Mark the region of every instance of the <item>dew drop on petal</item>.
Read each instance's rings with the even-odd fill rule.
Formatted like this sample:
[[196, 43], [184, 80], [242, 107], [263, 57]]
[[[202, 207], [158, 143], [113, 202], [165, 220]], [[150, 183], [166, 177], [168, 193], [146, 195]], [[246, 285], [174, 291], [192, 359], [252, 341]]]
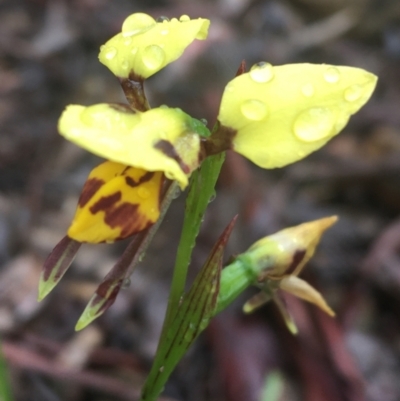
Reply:
[[156, 21], [160, 23], [164, 22], [164, 21], [168, 22], [170, 19], [168, 17], [164, 16], [159, 16], [161, 17], [158, 17]]
[[183, 22], [190, 21], [190, 17], [187, 15], [182, 15], [179, 19], [179, 21]]
[[138, 49], [135, 47], [131, 49], [131, 54], [134, 55], [137, 53]]
[[344, 93], [344, 97], [346, 101], [350, 102], [354, 102], [360, 99], [363, 93], [362, 87], [359, 85], [355, 84], [347, 88]]
[[314, 95], [315, 91], [314, 87], [312, 83], [306, 83], [301, 89], [302, 94], [306, 97], [312, 97]]
[[267, 107], [265, 103], [261, 101], [253, 99], [250, 99], [245, 101], [241, 104], [240, 109], [242, 113], [246, 118], [250, 120], [259, 121], [266, 117], [267, 113]]
[[111, 46], [105, 49], [105, 58], [109, 60], [112, 60], [117, 54], [117, 50], [116, 48]]
[[165, 35], [164, 36], [168, 34], [169, 32], [169, 30], [168, 29], [164, 29], [160, 31], [161, 35]]
[[266, 62], [259, 62], [251, 67], [249, 74], [250, 78], [254, 81], [258, 83], [264, 83], [268, 82], [272, 80], [274, 76], [273, 68], [272, 65]]
[[139, 187], [137, 191], [138, 196], [143, 199], [148, 199], [150, 196], [150, 191], [148, 189], [141, 187]]
[[293, 126], [293, 130], [296, 137], [301, 140], [307, 142], [313, 142], [331, 136], [334, 128], [335, 120], [334, 114], [327, 108], [315, 107], [306, 110], [299, 114], [295, 120]]
[[129, 63], [125, 58], [121, 63], [121, 68], [124, 70], [128, 70], [129, 68]]
[[325, 81], [331, 84], [334, 84], [339, 81], [340, 77], [340, 71], [335, 67], [328, 67], [324, 73], [324, 77]]
[[155, 70], [160, 68], [163, 64], [166, 56], [164, 51], [160, 46], [154, 45], [149, 45], [144, 49], [143, 54], [143, 62], [146, 66], [148, 68], [152, 70]]
[[132, 43], [132, 39], [131, 37], [127, 37], [124, 41], [124, 45], [128, 46]]
[[126, 37], [127, 36], [131, 36], [147, 30], [156, 24], [155, 20], [150, 16], [146, 14], [142, 13], [135, 13], [126, 18], [122, 26], [122, 36]]

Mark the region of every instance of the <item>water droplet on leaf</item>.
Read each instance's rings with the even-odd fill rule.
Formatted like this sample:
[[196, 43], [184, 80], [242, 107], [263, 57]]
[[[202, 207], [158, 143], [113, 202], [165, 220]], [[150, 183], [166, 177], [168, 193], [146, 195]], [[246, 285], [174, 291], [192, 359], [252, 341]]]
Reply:
[[267, 113], [267, 107], [265, 103], [258, 100], [253, 99], [249, 99], [249, 100], [244, 101], [241, 106], [240, 109], [242, 113], [246, 118], [250, 120], [259, 121], [266, 117]]
[[314, 87], [312, 83], [306, 83], [301, 89], [302, 94], [307, 97], [312, 97], [314, 95], [315, 91]]
[[326, 82], [331, 83], [335, 83], [339, 81], [340, 77], [340, 71], [335, 67], [328, 67], [326, 71], [325, 71], [323, 75]]
[[162, 48], [156, 45], [150, 45], [145, 48], [143, 52], [143, 61], [147, 68], [154, 70], [159, 69], [163, 64], [165, 60], [165, 53]]
[[294, 133], [298, 139], [307, 142], [314, 142], [330, 136], [334, 127], [334, 114], [327, 108], [321, 108], [317, 107], [308, 109], [299, 114], [295, 120], [293, 127]]
[[249, 74], [250, 78], [254, 81], [260, 83], [264, 83], [268, 82], [272, 80], [274, 76], [273, 68], [272, 65], [266, 62], [259, 62], [251, 67]]

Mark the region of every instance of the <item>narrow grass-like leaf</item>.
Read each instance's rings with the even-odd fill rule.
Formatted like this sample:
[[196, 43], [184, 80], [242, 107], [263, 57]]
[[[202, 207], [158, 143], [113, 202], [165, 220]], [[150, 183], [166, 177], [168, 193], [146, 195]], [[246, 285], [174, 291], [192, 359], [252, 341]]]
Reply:
[[220, 285], [220, 277], [222, 266], [224, 249], [236, 220], [236, 216], [224, 231], [212, 250], [208, 259], [196, 278], [189, 292], [184, 296], [178, 309], [165, 332], [165, 338], [161, 347], [158, 351], [150, 373], [142, 391], [142, 400], [150, 401], [156, 399], [172, 371], [202, 330], [206, 328], [210, 320], [214, 315], [216, 307]]

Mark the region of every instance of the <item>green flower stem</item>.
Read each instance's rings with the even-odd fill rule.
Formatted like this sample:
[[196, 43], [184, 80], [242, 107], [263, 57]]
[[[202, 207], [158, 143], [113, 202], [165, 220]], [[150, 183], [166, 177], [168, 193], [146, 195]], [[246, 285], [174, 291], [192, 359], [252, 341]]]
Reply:
[[178, 247], [175, 265], [173, 273], [170, 296], [167, 309], [164, 327], [167, 327], [169, 321], [178, 308], [179, 303], [184, 291], [186, 282], [187, 272], [196, 238], [198, 234], [203, 217], [207, 207], [212, 197], [215, 196], [215, 185], [225, 158], [225, 153], [221, 153], [205, 159], [199, 170], [195, 171], [191, 177], [190, 188], [186, 203], [186, 207], [183, 227]]

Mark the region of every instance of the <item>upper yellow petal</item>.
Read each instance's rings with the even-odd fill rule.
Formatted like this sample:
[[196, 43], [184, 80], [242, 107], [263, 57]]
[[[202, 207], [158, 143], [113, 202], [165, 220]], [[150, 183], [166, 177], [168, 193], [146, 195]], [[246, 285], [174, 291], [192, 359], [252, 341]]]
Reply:
[[293, 64], [273, 67], [266, 63], [258, 63], [248, 72], [233, 79], [225, 88], [218, 118], [222, 126], [229, 127], [236, 133], [232, 140], [231, 147], [261, 167], [268, 168], [281, 167], [303, 158], [324, 145], [327, 141], [340, 132], [347, 123], [350, 116], [359, 110], [369, 99], [376, 85], [377, 76], [358, 68], [339, 66], [304, 64]]
[[132, 72], [138, 78], [148, 78], [173, 61], [180, 57], [187, 46], [196, 39], [204, 40], [207, 36], [210, 21], [202, 18], [191, 20], [186, 16], [182, 16], [179, 21], [175, 18], [158, 22], [148, 15], [141, 13], [131, 14], [124, 22], [121, 32], [113, 37], [101, 47], [99, 55], [100, 62], [107, 66], [116, 76], [127, 79]]
[[163, 171], [168, 178], [177, 180], [183, 189], [188, 183], [188, 176], [199, 164], [200, 138], [198, 134], [193, 131], [191, 118], [179, 109], [161, 108], [154, 109], [141, 113], [134, 113], [128, 109], [117, 105], [102, 104], [86, 107], [78, 105], [71, 105], [66, 108], [59, 121], [59, 131], [63, 136], [82, 147], [102, 157], [127, 165], [141, 168], [150, 171]]

